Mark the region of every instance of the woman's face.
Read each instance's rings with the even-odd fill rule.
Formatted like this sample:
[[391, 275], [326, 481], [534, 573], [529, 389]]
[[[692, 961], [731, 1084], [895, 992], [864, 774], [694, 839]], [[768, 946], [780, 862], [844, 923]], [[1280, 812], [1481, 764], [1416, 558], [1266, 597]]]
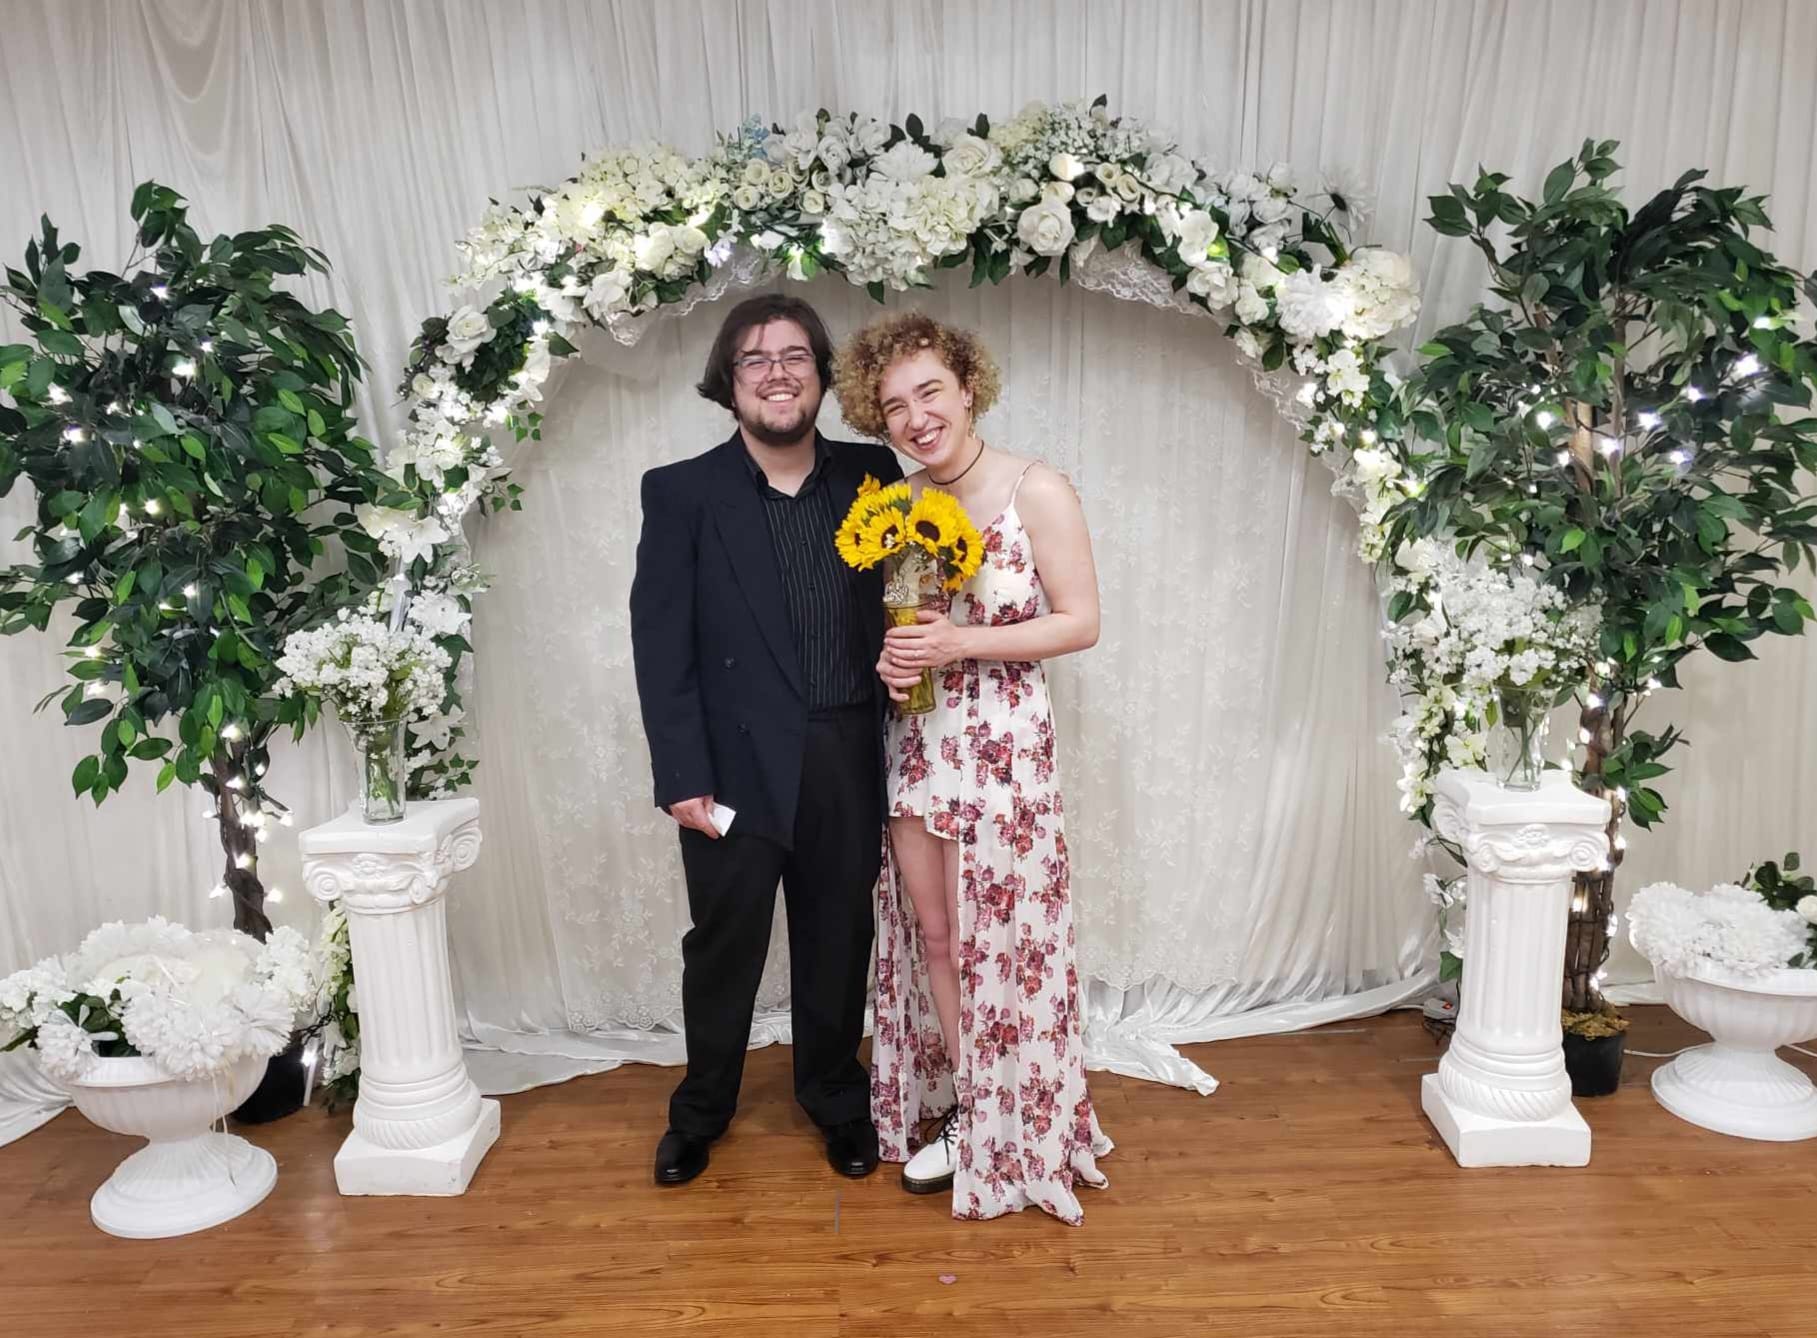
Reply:
[[879, 401], [892, 446], [937, 476], [949, 476], [962, 467], [970, 421], [969, 396], [953, 373], [932, 349], [922, 349], [893, 363], [879, 382]]

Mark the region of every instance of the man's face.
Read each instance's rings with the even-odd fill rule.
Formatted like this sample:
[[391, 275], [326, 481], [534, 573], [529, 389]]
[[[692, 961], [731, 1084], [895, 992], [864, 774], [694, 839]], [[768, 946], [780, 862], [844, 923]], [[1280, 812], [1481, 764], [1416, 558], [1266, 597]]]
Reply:
[[771, 446], [790, 446], [812, 432], [824, 391], [807, 332], [793, 320], [777, 319], [746, 331], [733, 358], [734, 412], [741, 427], [755, 440]]

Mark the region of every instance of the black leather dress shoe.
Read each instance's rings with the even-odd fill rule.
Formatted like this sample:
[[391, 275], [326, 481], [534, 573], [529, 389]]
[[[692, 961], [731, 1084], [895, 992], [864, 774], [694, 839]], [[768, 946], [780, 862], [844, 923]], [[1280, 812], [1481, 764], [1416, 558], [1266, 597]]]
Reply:
[[879, 1164], [878, 1137], [874, 1124], [867, 1118], [861, 1117], [825, 1129], [827, 1160], [834, 1170], [848, 1177], [861, 1178], [873, 1172]]
[[685, 1183], [697, 1177], [708, 1165], [710, 1141], [671, 1129], [661, 1137], [655, 1154], [654, 1177], [657, 1184], [672, 1185]]

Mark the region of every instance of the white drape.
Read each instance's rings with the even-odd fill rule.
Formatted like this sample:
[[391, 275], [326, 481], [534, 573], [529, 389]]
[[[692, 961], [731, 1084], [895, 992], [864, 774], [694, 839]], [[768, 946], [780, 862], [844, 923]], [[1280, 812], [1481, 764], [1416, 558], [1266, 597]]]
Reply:
[[[350, 315], [374, 370], [361, 411], [379, 441], [398, 423], [392, 387], [416, 323], [446, 306], [452, 244], [492, 196], [565, 177], [589, 148], [652, 136], [696, 153], [751, 111], [782, 120], [815, 105], [925, 116], [1011, 113], [1026, 100], [1107, 93], [1113, 107], [1164, 125], [1207, 161], [1349, 168], [1378, 196], [1373, 239], [1412, 251], [1427, 290], [1422, 332], [1462, 314], [1482, 290], [1481, 258], [1419, 226], [1426, 196], [1488, 164], [1530, 188], [1586, 136], [1621, 138], [1631, 199], [1700, 164], [1719, 181], [1771, 192], [1780, 255], [1817, 262], [1817, 7], [1795, 0], [1207, 1], [1203, 3], [758, 3], [264, 2], [71, 4], [0, 0], [0, 253], [14, 262], [44, 211], [100, 265], [124, 256], [132, 184], [154, 176], [186, 193], [206, 231], [284, 221], [331, 254], [337, 273], [310, 291]], [[1157, 1073], [1167, 1042], [1302, 1025], [1417, 994], [1429, 923], [1394, 802], [1370, 582], [1350, 553], [1354, 524], [1205, 324], [1041, 282], [978, 294], [943, 286], [925, 305], [982, 329], [1003, 361], [1009, 395], [987, 423], [993, 441], [1058, 463], [1080, 484], [1104, 575], [1105, 641], [1056, 674], [1082, 940], [1099, 1062]], [[600, 1064], [621, 1053], [672, 1060], [675, 995], [680, 873], [647, 787], [623, 632], [639, 470], [718, 440], [722, 420], [688, 390], [716, 315], [711, 307], [659, 327], [629, 353], [603, 341], [556, 389], [544, 442], [519, 460], [528, 511], [475, 531], [498, 588], [481, 606], [476, 686], [488, 846], [454, 899], [454, 951], [467, 1024], [480, 1041]], [[73, 803], [66, 781], [85, 740], [28, 707], [60, 680], [56, 644], [32, 635], [0, 642], [0, 971], [69, 945], [101, 919], [161, 912], [201, 925], [223, 917], [206, 896], [220, 858], [197, 802], [138, 781], [98, 811]], [[1817, 645], [1765, 644], [1759, 666], [1698, 665], [1658, 709], [1692, 734], [1661, 833], [1633, 837], [1623, 890], [1662, 875], [1703, 884], [1799, 843], [1816, 779]], [[351, 797], [345, 747], [323, 732], [274, 762], [274, 788], [313, 823]], [[306, 925], [293, 843], [267, 847], [267, 880], [290, 891], [276, 918]], [[834, 280], [809, 291], [842, 330], [871, 309]], [[22, 488], [0, 504], [0, 562], [30, 511]], [[495, 1086], [521, 1085], [545, 1070], [490, 1061]]]

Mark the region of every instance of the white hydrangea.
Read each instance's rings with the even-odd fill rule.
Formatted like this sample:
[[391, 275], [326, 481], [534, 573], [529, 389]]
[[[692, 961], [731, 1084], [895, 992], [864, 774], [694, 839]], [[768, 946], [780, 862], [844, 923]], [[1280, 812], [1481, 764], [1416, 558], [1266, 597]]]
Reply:
[[[145, 924], [103, 924], [66, 958], [46, 962], [0, 982], [0, 1007], [18, 1029], [29, 1031], [47, 1071], [70, 1082], [86, 1076], [98, 1062], [95, 1042], [124, 1040], [132, 1053], [151, 1058], [170, 1076], [191, 1081], [205, 1078], [249, 1055], [272, 1055], [287, 1046], [298, 1013], [314, 995], [310, 953], [302, 937], [288, 927], [275, 928], [264, 945], [234, 930], [218, 930], [197, 934], [156, 916]], [[87, 1009], [101, 1008], [100, 1026], [78, 1026], [59, 1006], [77, 998], [66, 982], [81, 979]]]
[[1636, 949], [1662, 973], [1685, 974], [1704, 964], [1745, 976], [1760, 976], [1785, 967], [1806, 950], [1808, 929], [1805, 920], [1795, 911], [1774, 909], [1755, 893], [1733, 884], [1720, 885], [1701, 895], [1664, 881], [1647, 886], [1635, 894], [1628, 912], [1630, 937]]
[[1286, 276], [1275, 290], [1280, 326], [1290, 339], [1304, 342], [1322, 337], [1337, 329], [1350, 313], [1352, 304], [1348, 292], [1337, 283], [1327, 283], [1316, 268], [1305, 268]]
[[1356, 340], [1379, 339], [1415, 320], [1419, 310], [1419, 286], [1409, 258], [1380, 247], [1363, 247], [1352, 253], [1333, 281], [1344, 307], [1339, 325], [1345, 335]]

